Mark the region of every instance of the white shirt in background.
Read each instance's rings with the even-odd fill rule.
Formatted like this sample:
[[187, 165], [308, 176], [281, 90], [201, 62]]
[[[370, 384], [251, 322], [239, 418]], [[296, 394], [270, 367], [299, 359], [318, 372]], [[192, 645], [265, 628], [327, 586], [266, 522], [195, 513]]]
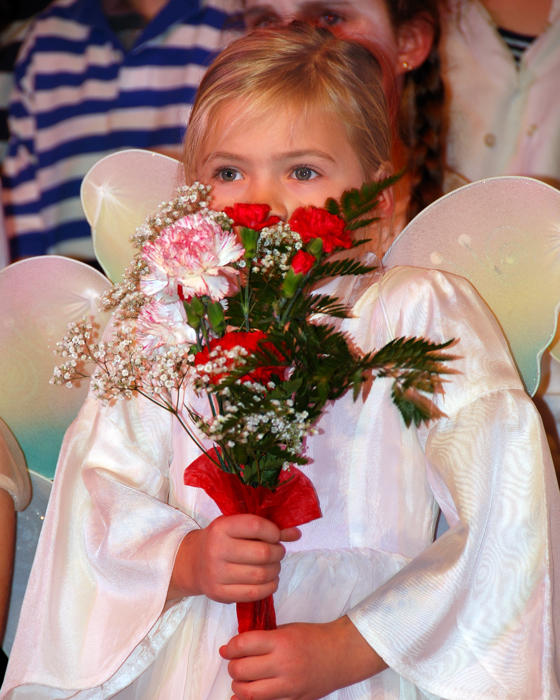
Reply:
[[485, 7], [477, 0], [450, 0], [448, 13], [444, 16], [441, 51], [443, 77], [448, 98], [449, 124], [447, 155], [448, 167], [445, 186], [447, 191], [466, 182], [492, 176], [510, 174], [533, 176], [555, 185], [560, 185], [560, 0], [552, 0], [547, 29], [535, 39], [525, 51], [518, 67], [510, 50], [502, 38]]

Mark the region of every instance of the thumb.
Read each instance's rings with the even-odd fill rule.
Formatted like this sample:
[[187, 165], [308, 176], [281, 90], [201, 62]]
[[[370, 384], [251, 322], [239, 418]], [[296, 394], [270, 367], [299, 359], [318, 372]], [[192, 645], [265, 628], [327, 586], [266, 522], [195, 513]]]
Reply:
[[280, 531], [280, 540], [287, 542], [296, 541], [300, 539], [302, 535], [300, 530], [296, 527], [292, 527], [290, 528], [286, 528]]

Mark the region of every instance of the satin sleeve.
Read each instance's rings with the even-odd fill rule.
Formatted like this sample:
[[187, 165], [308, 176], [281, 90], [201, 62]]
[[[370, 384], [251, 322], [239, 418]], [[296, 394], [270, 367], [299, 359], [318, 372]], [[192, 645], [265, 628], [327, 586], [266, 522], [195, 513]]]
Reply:
[[425, 691], [446, 698], [470, 700], [494, 698], [559, 698], [558, 657], [553, 638], [560, 638], [558, 614], [554, 620], [554, 573], [558, 579], [560, 517], [559, 494], [541, 421], [530, 398], [524, 392], [498, 324], [468, 281], [436, 271], [396, 268], [385, 277], [378, 290], [367, 292], [357, 305], [363, 318], [374, 304], [382, 304], [386, 329], [369, 328], [370, 340], [379, 343], [383, 332], [389, 337], [422, 335], [434, 341], [456, 338], [454, 370], [437, 402], [445, 415], [422, 433], [429, 485], [450, 526], [448, 531], [416, 556], [393, 577], [349, 612], [349, 617], [368, 642], [393, 669]]
[[[94, 687], [113, 675], [161, 617], [166, 605], [166, 596], [176, 552], [183, 536], [198, 526], [189, 516], [168, 503], [169, 483], [168, 474], [172, 451], [172, 416], [143, 398], [120, 401], [112, 406], [104, 406], [90, 395], [65, 436], [44, 524], [21, 613], [21, 620], [15, 640], [5, 684], [6, 690], [23, 678], [30, 686], [59, 688]], [[44, 697], [37, 689], [35, 697]]]
[[14, 508], [18, 511], [25, 509], [31, 498], [31, 484], [24, 455], [16, 439], [4, 421], [0, 418], [0, 488], [8, 492], [14, 501]]

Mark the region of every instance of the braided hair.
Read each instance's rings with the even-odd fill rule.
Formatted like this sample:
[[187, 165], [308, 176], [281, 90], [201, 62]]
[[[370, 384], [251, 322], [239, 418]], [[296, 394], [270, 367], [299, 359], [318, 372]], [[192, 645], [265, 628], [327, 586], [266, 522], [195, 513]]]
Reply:
[[439, 45], [439, 23], [438, 0], [387, 0], [386, 4], [394, 27], [398, 29], [400, 25], [420, 15], [433, 25], [434, 39], [430, 53], [424, 62], [418, 67], [407, 72], [401, 98], [399, 125], [400, 137], [409, 150], [408, 169], [413, 176], [408, 214], [409, 219], [442, 194], [444, 163], [444, 90], [440, 72]]

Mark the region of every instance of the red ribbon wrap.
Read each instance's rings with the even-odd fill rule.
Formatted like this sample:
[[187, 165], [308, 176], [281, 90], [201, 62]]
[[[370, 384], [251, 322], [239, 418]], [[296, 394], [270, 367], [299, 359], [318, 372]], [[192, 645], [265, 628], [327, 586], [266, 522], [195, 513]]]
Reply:
[[[278, 486], [274, 491], [263, 486], [253, 487], [243, 483], [237, 475], [226, 472], [219, 468], [206, 454], [202, 454], [185, 469], [183, 482], [187, 485], [202, 488], [215, 502], [223, 515], [250, 513], [269, 519], [281, 529], [298, 526], [322, 516], [317, 496], [311, 481], [298, 469], [294, 467], [281, 473]], [[257, 629], [275, 629], [276, 623], [273, 596], [258, 601], [246, 603], [237, 603], [238, 631], [242, 632]]]

